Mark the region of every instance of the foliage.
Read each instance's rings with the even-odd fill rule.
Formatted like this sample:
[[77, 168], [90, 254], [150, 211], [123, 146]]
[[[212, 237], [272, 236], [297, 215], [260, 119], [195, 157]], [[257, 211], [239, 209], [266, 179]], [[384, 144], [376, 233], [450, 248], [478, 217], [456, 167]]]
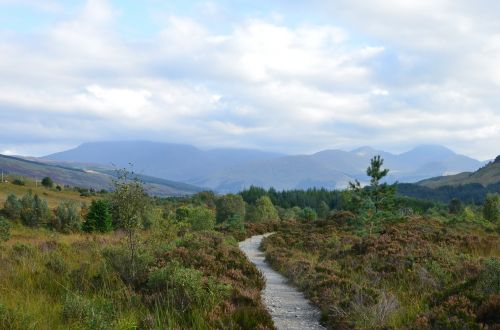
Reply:
[[52, 215], [49, 209], [46, 201], [42, 199], [36, 194], [34, 195], [30, 192], [29, 192], [21, 198], [21, 208], [20, 217], [22, 221], [25, 225], [34, 227], [42, 224], [46, 224], [51, 223]]
[[42, 186], [44, 186], [46, 188], [51, 188], [55, 185], [54, 184], [53, 180], [49, 177], [44, 177], [41, 182]]
[[17, 196], [16, 196], [12, 194], [8, 195], [6, 200], [4, 204], [4, 211], [7, 217], [11, 219], [15, 220], [19, 219], [21, 215], [22, 205]]
[[319, 218], [324, 219], [326, 219], [328, 216], [330, 212], [330, 209], [328, 205], [325, 201], [321, 201], [318, 208], [317, 213]]
[[1, 216], [0, 217], [0, 242], [9, 240], [10, 238], [10, 232], [11, 226], [8, 220]]
[[227, 194], [218, 198], [216, 202], [216, 217], [217, 223], [222, 223], [228, 220], [235, 215], [238, 215], [244, 218], [245, 216], [245, 203], [243, 199], [240, 195], [231, 194]]
[[315, 210], [311, 208], [307, 207], [303, 209], [301, 214], [300, 219], [304, 221], [309, 222], [316, 220], [317, 216], [317, 214]]
[[255, 205], [249, 208], [246, 219], [251, 222], [274, 221], [279, 220], [279, 215], [271, 200], [268, 196], [261, 196], [256, 200]]
[[189, 214], [186, 220], [191, 226], [192, 230], [213, 230], [216, 222], [215, 215], [214, 211], [203, 206], [192, 207], [189, 211]]
[[463, 211], [463, 207], [461, 202], [459, 199], [455, 198], [451, 200], [448, 206], [449, 212], [452, 214], [459, 214]]
[[15, 185], [21, 186], [25, 186], [25, 181], [21, 179], [17, 178], [15, 179], [11, 182]]
[[75, 202], [69, 201], [62, 201], [55, 211], [55, 216], [53, 226], [57, 230], [68, 233], [69, 232], [75, 232], [79, 230], [81, 225], [82, 220], [78, 209]]
[[109, 202], [105, 200], [92, 200], [91, 204], [81, 229], [86, 232], [92, 232], [96, 231], [101, 232], [108, 232], [112, 230], [112, 220], [110, 211]]
[[487, 194], [486, 200], [483, 207], [483, 215], [485, 219], [491, 222], [499, 223], [500, 221], [500, 195], [496, 194], [492, 195], [493, 194], [489, 194], [488, 196]]
[[117, 221], [119, 227], [123, 228], [127, 234], [130, 257], [130, 263], [132, 278], [135, 278], [136, 258], [136, 246], [137, 244], [136, 231], [139, 226], [144, 220], [146, 213], [146, 208], [149, 202], [149, 199], [145, 191], [142, 183], [135, 174], [124, 169], [117, 172], [117, 180], [114, 181], [114, 190], [110, 195], [114, 215]]

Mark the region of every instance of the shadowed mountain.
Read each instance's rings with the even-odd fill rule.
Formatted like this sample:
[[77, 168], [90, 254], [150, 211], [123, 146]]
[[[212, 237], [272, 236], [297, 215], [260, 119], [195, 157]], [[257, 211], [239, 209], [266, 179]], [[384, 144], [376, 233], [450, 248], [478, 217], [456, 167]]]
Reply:
[[108, 165], [113, 164], [122, 167], [132, 162], [137, 172], [209, 188], [221, 192], [234, 192], [253, 185], [261, 186], [265, 188], [273, 187], [277, 189], [305, 189], [313, 187], [344, 188], [350, 180], [358, 179], [362, 182], [369, 182], [365, 172], [371, 157], [380, 154], [385, 160], [385, 166], [391, 170], [387, 181], [415, 182], [426, 178], [466, 171], [474, 171], [484, 163], [468, 157], [456, 154], [451, 150], [441, 146], [429, 145], [419, 146], [407, 152], [398, 155], [368, 147], [362, 147], [351, 151], [327, 150], [310, 155], [302, 155], [284, 156], [279, 154], [252, 150], [228, 149], [217, 149], [204, 151], [188, 145], [147, 142], [96, 142], [84, 144], [71, 150], [47, 156], [49, 160], [104, 164]]
[[[112, 181], [114, 172], [110, 171], [106, 173], [91, 170], [87, 170], [66, 166], [39, 162], [11, 156], [0, 155], [0, 169], [5, 174], [24, 176], [37, 179], [41, 179], [47, 176], [52, 178], [57, 184], [85, 188], [92, 188], [96, 190], [104, 189], [109, 190], [112, 185]], [[176, 196], [193, 194], [202, 190], [202, 189], [191, 185], [143, 175], [138, 176], [144, 182], [149, 193], [153, 195], [164, 196]]]

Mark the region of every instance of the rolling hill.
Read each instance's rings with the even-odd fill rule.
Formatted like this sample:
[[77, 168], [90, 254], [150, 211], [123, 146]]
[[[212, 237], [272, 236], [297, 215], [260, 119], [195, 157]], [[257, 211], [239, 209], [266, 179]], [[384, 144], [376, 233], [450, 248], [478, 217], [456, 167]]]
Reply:
[[379, 154], [385, 159], [385, 166], [391, 170], [388, 178], [388, 182], [416, 182], [426, 178], [475, 170], [484, 165], [480, 161], [458, 154], [442, 146], [430, 145], [423, 145], [401, 154], [395, 154], [367, 147], [359, 148], [351, 151], [335, 150], [327, 150], [309, 155], [285, 155], [254, 150], [230, 149], [217, 149], [204, 151], [188, 145], [136, 141], [134, 142], [101, 142], [87, 143], [70, 150], [47, 156], [46, 160], [61, 162], [71, 162], [126, 166], [132, 162], [137, 172], [165, 179], [185, 182], [194, 185], [209, 188], [222, 193], [239, 191], [254, 184], [265, 188], [273, 187], [277, 189], [305, 189], [313, 187], [336, 188], [344, 188], [349, 181], [356, 179], [367, 183], [365, 171], [372, 156]]
[[417, 184], [430, 188], [437, 188], [447, 186], [458, 186], [470, 184], [479, 184], [485, 187], [494, 184], [500, 183], [500, 155], [494, 161], [481, 168], [474, 172], [465, 172], [454, 175], [435, 177], [421, 181]]
[[[40, 180], [44, 177], [49, 176], [58, 184], [86, 188], [92, 188], [96, 190], [106, 189], [110, 189], [113, 177], [113, 171], [105, 173], [92, 170], [87, 170], [60, 165], [44, 163], [10, 156], [0, 155], [0, 170], [6, 175], [16, 175], [23, 176]], [[144, 181], [148, 190], [152, 195], [167, 196], [189, 195], [201, 191], [202, 189], [188, 184], [176, 182], [154, 177], [142, 175], [140, 179]]]

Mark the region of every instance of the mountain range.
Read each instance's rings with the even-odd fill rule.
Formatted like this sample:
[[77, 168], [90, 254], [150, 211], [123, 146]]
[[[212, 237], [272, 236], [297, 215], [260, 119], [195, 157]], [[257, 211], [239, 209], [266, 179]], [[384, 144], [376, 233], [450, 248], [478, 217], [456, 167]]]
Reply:
[[46, 156], [42, 161], [85, 169], [91, 168], [98, 171], [104, 171], [112, 166], [125, 167], [132, 163], [136, 172], [146, 175], [185, 183], [214, 190], [221, 193], [236, 192], [252, 185], [260, 186], [264, 188], [289, 189], [305, 189], [315, 187], [322, 187], [332, 189], [345, 187], [349, 181], [356, 179], [365, 182], [369, 181], [365, 172], [371, 157], [381, 155], [390, 171], [387, 181], [414, 182], [433, 177], [458, 173], [466, 171], [475, 171], [485, 163], [457, 153], [445, 147], [436, 145], [422, 145], [402, 154], [395, 154], [369, 147], [362, 147], [351, 151], [335, 150], [326, 150], [309, 155], [287, 155], [257, 150], [241, 149], [222, 149], [202, 150], [190, 145], [175, 144], [141, 141], [121, 142], [96, 142], [83, 144], [73, 149]]

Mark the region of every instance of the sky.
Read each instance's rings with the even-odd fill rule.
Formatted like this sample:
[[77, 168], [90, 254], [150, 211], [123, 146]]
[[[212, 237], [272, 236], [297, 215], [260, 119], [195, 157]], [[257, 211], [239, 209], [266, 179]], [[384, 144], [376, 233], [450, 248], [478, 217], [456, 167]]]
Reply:
[[310, 153], [325, 149], [351, 149], [366, 145], [401, 153], [419, 144], [442, 144], [460, 153], [483, 160], [494, 158], [500, 151], [500, 2], [487, 0], [370, 0], [273, 0], [190, 1], [182, 0], [0, 0], [0, 153], [39, 156], [71, 148], [84, 142], [108, 140], [146, 140], [192, 144], [202, 148], [223, 147], [252, 148], [289, 153]]

